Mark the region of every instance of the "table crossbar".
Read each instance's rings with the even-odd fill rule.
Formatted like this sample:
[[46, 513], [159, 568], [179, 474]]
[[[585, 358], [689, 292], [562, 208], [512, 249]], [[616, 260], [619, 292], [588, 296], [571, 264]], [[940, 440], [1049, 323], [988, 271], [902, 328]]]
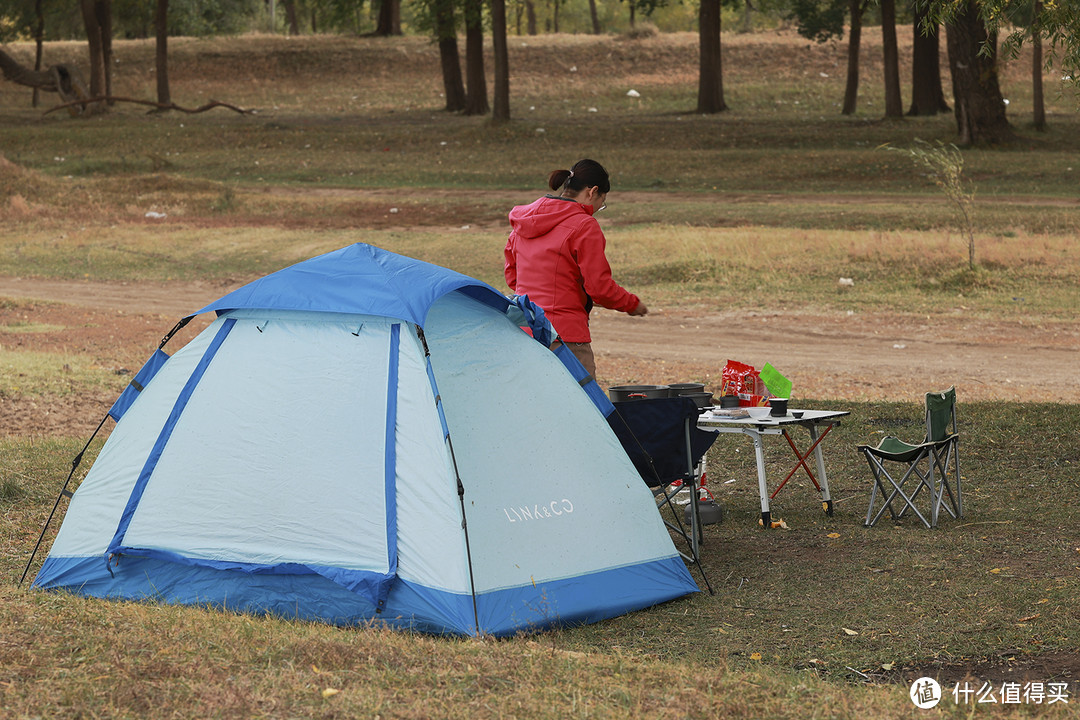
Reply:
[[832, 425], [827, 425], [825, 429], [807, 450], [805, 453], [801, 453], [790, 436], [786, 429], [782, 433], [797, 458], [797, 464], [790, 470], [785, 478], [771, 494], [769, 499], [774, 499], [779, 492], [797, 471], [801, 467], [804, 469], [817, 490], [821, 492], [822, 488], [814, 474], [804, 461], [810, 454], [816, 450], [818, 446], [833, 427]]

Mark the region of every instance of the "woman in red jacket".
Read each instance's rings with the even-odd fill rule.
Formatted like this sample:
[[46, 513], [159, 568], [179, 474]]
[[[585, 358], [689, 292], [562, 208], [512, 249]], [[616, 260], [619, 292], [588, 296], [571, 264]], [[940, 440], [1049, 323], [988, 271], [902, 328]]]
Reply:
[[604, 208], [610, 185], [608, 172], [594, 160], [582, 159], [569, 170], [556, 170], [549, 174], [548, 186], [558, 194], [548, 194], [529, 205], [514, 207], [509, 216], [512, 231], [504, 251], [505, 261], [504, 274], [508, 285], [517, 295], [526, 295], [544, 310], [562, 342], [568, 346], [590, 374], [595, 376], [595, 364], [589, 329], [589, 312], [594, 304], [638, 317], [649, 312], [643, 301], [614, 282], [605, 253], [606, 239], [593, 215]]

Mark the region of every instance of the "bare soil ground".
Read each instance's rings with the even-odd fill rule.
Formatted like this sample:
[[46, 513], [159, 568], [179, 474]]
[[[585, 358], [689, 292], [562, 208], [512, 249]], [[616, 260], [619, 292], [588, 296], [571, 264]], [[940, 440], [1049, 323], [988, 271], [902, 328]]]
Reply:
[[[842, 400], [889, 399], [919, 401], [923, 392], [956, 384], [961, 399], [1080, 402], [1080, 381], [1075, 370], [1080, 334], [1075, 324], [1033, 325], [1021, 322], [983, 321], [958, 314], [922, 318], [785, 312], [765, 310], [719, 313], [682, 308], [654, 308], [647, 318], [634, 318], [605, 310], [594, 312], [593, 331], [601, 385], [699, 380], [718, 391], [721, 369], [730, 357], [760, 366], [769, 361], [793, 380], [795, 397]], [[0, 313], [0, 327], [31, 324], [57, 328], [43, 332], [0, 332], [0, 346], [46, 352], [64, 352], [92, 357], [94, 364], [123, 376], [135, 372], [174, 323], [237, 286], [206, 283], [107, 283], [0, 277], [0, 296], [15, 301]], [[40, 399], [0, 392], [0, 435], [62, 434], [80, 436], [92, 431], [115, 396], [104, 391], [88, 397], [63, 392]], [[185, 333], [201, 327], [198, 318]]]

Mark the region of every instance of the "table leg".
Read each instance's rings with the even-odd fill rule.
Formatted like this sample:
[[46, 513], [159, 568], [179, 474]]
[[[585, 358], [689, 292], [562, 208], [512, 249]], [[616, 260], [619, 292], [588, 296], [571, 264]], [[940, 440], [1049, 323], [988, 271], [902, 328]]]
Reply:
[[762, 524], [765, 529], [771, 529], [770, 499], [766, 481], [766, 474], [762, 438], [760, 433], [750, 431], [749, 434], [754, 444], [759, 487]]
[[822, 453], [818, 437], [817, 426], [811, 423], [808, 428], [810, 433], [811, 439], [814, 444], [814, 453], [816, 465], [820, 479], [820, 489], [822, 493], [822, 497], [823, 507], [827, 515], [834, 516], [834, 510], [829, 487]]

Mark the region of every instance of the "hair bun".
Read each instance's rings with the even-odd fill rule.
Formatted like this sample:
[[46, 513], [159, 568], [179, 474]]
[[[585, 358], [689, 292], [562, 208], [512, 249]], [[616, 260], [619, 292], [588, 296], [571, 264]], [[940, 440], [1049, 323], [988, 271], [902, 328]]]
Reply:
[[561, 169], [559, 170], [555, 170], [550, 173], [548, 179], [548, 185], [551, 190], [560, 190], [573, 175], [572, 171], [565, 169]]

